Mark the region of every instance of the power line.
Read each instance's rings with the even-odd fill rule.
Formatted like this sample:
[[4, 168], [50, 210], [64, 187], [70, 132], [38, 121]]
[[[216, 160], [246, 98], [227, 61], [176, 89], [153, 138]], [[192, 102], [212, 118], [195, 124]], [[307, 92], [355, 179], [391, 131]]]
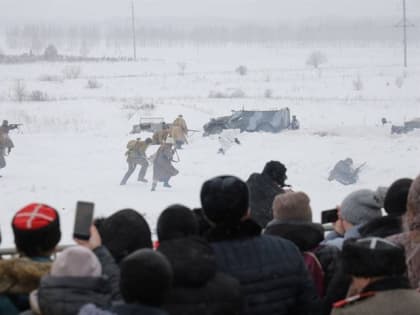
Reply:
[[403, 16], [402, 21], [401, 21], [395, 26], [398, 27], [402, 27], [403, 29], [403, 41], [404, 49], [403, 51], [404, 67], [407, 67], [407, 27], [414, 27], [414, 24], [408, 22], [406, 14], [406, 0], [401, 0], [403, 1], [402, 6], [403, 12]]
[[132, 14], [132, 27], [133, 45], [133, 58], [135, 62], [136, 60], [136, 35], [135, 22], [134, 5], [134, 0], [132, 0], [132, 4], [131, 8]]

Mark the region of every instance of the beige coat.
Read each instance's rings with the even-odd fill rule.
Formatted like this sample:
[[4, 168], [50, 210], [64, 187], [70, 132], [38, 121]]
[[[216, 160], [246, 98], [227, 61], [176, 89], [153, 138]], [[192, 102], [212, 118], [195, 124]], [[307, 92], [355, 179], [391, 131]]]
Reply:
[[176, 125], [173, 125], [170, 132], [171, 136], [174, 140], [175, 141], [180, 141], [184, 143], [187, 143], [186, 135], [181, 127]]
[[414, 290], [400, 289], [386, 291], [376, 292], [374, 296], [359, 300], [339, 308], [333, 308], [331, 315], [420, 315], [420, 293]]

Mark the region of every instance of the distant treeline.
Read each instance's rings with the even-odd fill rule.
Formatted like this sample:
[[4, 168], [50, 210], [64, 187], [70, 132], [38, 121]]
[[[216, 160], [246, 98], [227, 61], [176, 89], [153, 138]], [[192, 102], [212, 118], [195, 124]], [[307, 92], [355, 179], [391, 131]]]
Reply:
[[[276, 25], [265, 25], [254, 23], [231, 23], [199, 24], [172, 24], [168, 21], [159, 22], [137, 19], [136, 36], [137, 42], [139, 46], [171, 44], [183, 42], [202, 44], [245, 43], [263, 43], [289, 41], [400, 41], [402, 32], [400, 28], [395, 27], [397, 21], [385, 18], [375, 19], [337, 19], [313, 20], [297, 25], [291, 25], [283, 22]], [[3, 26], [6, 48], [31, 50], [35, 53], [41, 53], [49, 43], [60, 47], [67, 47], [73, 50], [77, 47], [81, 56], [87, 56], [92, 48], [100, 44], [110, 48], [124, 47], [131, 44], [132, 38], [132, 29], [128, 20], [114, 20], [103, 24], [96, 23], [91, 25], [41, 24], [34, 23], [22, 25]], [[420, 41], [420, 33], [417, 28], [409, 32], [410, 41]], [[420, 27], [420, 18], [415, 18], [410, 21]]]

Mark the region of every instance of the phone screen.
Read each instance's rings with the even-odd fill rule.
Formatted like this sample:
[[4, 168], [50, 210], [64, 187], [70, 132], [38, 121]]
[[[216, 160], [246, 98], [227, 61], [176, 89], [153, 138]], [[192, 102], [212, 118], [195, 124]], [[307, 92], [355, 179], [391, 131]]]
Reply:
[[78, 239], [87, 240], [90, 238], [90, 228], [92, 224], [93, 220], [94, 203], [78, 201], [77, 203], [74, 228], [73, 237]]
[[335, 207], [334, 209], [325, 210], [321, 212], [321, 222], [322, 224], [327, 223], [332, 223], [337, 221], [338, 219], [338, 211]]

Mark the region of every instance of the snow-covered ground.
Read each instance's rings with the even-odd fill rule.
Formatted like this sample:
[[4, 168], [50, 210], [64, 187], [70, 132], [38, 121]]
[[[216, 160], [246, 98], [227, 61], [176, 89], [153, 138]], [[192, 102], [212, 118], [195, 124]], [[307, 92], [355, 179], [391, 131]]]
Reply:
[[[21, 130], [10, 132], [16, 147], [7, 159], [8, 166], [0, 171], [0, 223], [4, 246], [12, 245], [11, 219], [15, 211], [30, 202], [45, 202], [60, 210], [63, 232], [63, 243], [70, 243], [76, 200], [95, 201], [95, 216], [106, 215], [123, 208], [131, 207], [145, 214], [153, 230], [160, 211], [170, 204], [181, 203], [191, 207], [199, 207], [199, 193], [202, 182], [215, 175], [233, 174], [245, 179], [253, 172], [259, 172], [268, 160], [280, 160], [288, 167], [288, 181], [294, 188], [309, 193], [316, 220], [321, 210], [336, 206], [351, 190], [388, 185], [398, 177], [415, 177], [420, 171], [420, 131], [402, 135], [390, 135], [390, 125], [381, 126], [380, 119], [384, 117], [396, 124], [402, 124], [404, 120], [420, 116], [420, 46], [410, 47], [410, 68], [404, 70], [400, 65], [401, 49], [398, 45], [354, 46], [325, 46], [320, 48], [329, 60], [318, 72], [305, 65], [306, 58], [315, 48], [297, 45], [268, 47], [196, 47], [145, 49], [141, 51], [142, 58], [137, 63], [86, 63], [82, 64], [42, 63], [15, 65], [0, 65], [0, 119], [7, 119], [12, 123], [23, 123]], [[176, 166], [181, 173], [171, 180], [172, 190], [159, 186], [156, 192], [150, 192], [150, 184], [138, 183], [134, 173], [126, 186], [118, 185], [127, 168], [124, 155], [126, 142], [134, 136], [128, 133], [141, 116], [159, 116], [170, 122], [179, 114], [183, 114], [190, 128], [200, 130], [210, 118], [228, 114], [233, 109], [273, 109], [287, 106], [300, 119], [301, 130], [278, 133], [244, 133], [239, 135], [242, 144], [234, 147], [225, 155], [216, 154], [219, 144], [216, 136], [204, 138], [198, 133], [193, 134], [184, 150], [179, 151], [180, 161]], [[356, 185], [344, 186], [327, 180], [328, 173], [337, 160], [350, 156], [357, 163], [367, 162]], [[23, 80], [27, 94], [37, 89], [47, 94], [47, 102], [15, 102], [15, 80]], [[40, 80], [47, 75], [60, 77], [68, 66], [82, 69], [79, 78], [54, 81]], [[229, 93], [234, 90], [241, 90], [245, 96], [240, 98], [208, 98], [211, 92]], [[101, 86], [97, 89], [86, 88], [88, 79], [96, 79]], [[243, 77], [234, 71], [240, 65], [245, 65], [249, 72]], [[352, 83], [359, 77], [363, 85], [362, 90], [356, 91]], [[153, 103], [154, 109], [142, 109], [140, 105]], [[185, 63], [185, 74], [181, 73], [180, 63]], [[148, 150], [148, 154], [156, 150], [156, 145]], [[151, 181], [151, 167], [146, 176]], [[146, 133], [139, 136], [143, 138], [151, 135]]]

